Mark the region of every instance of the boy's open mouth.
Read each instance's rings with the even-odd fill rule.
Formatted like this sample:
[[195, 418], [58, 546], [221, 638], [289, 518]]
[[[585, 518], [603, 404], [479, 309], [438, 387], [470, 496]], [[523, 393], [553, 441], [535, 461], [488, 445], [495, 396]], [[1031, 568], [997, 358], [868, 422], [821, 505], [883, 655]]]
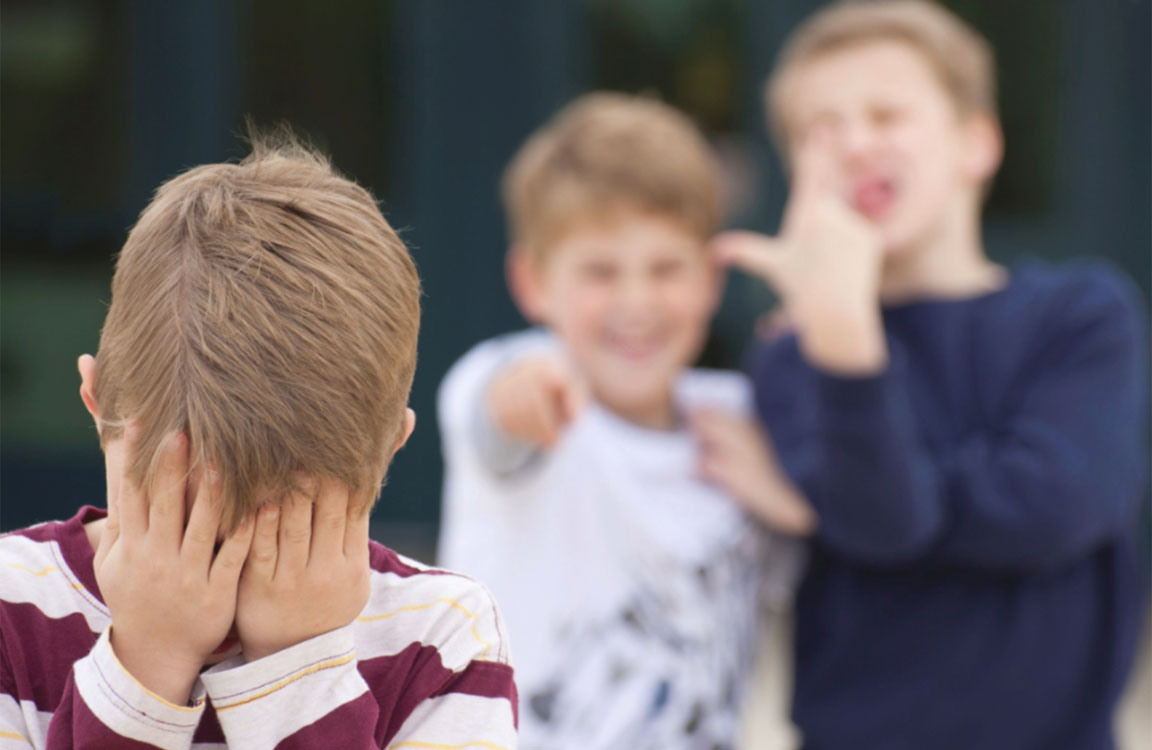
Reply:
[[664, 345], [664, 337], [657, 333], [641, 335], [623, 334], [616, 332], [607, 332], [603, 339], [610, 351], [626, 359], [637, 360], [646, 358], [660, 351]]
[[855, 180], [852, 187], [851, 201], [854, 208], [862, 214], [870, 218], [879, 218], [889, 210], [895, 201], [896, 197], [896, 189], [892, 180], [880, 177], [868, 177]]

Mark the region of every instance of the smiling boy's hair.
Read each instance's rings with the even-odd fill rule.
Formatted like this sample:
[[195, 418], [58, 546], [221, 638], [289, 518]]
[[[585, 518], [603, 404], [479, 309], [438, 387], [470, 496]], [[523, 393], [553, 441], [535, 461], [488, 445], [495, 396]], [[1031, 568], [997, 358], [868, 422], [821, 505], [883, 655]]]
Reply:
[[503, 193], [512, 241], [520, 249], [539, 256], [561, 236], [573, 228], [613, 219], [622, 211], [649, 213], [678, 223], [703, 240], [715, 233], [722, 219], [722, 201], [718, 166], [705, 138], [686, 115], [654, 99], [615, 93], [597, 92], [577, 98], [531, 136], [514, 157], [504, 174]]
[[813, 14], [789, 36], [765, 85], [765, 96], [768, 123], [778, 147], [784, 152], [788, 137], [786, 115], [789, 83], [795, 71], [807, 63], [829, 53], [876, 41], [896, 41], [907, 45], [920, 55], [930, 67], [962, 117], [977, 113], [997, 114], [997, 92], [994, 55], [990, 43], [974, 29], [945, 8], [929, 0], [840, 0]]
[[286, 134], [253, 139], [252, 154], [240, 162], [196, 167], [161, 186], [131, 232], [117, 260], [110, 307], [102, 330], [93, 391], [100, 413], [102, 444], [119, 437], [128, 420], [139, 420], [143, 429], [137, 459], [127, 468], [129, 479], [149, 485], [166, 433], [186, 432], [196, 465], [212, 465], [220, 476], [228, 529], [294, 485], [300, 474], [333, 477], [365, 496], [374, 497], [402, 430], [416, 360], [420, 283], [411, 257], [366, 190], [337, 174], [326, 159]]

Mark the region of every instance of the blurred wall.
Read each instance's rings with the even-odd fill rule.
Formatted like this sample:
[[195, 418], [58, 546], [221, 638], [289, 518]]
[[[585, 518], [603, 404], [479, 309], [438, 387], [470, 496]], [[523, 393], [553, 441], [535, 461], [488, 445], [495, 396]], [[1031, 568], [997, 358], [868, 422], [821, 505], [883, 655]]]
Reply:
[[[439, 513], [440, 461], [434, 406], [438, 382], [450, 364], [477, 340], [522, 325], [503, 287], [505, 238], [498, 194], [499, 172], [525, 135], [573, 95], [593, 87], [652, 92], [689, 111], [714, 140], [738, 194], [732, 224], [773, 231], [785, 196], [779, 168], [763, 133], [758, 90], [786, 31], [821, 2], [805, 0], [503, 0], [483, 4], [437, 0], [347, 0], [337, 4], [296, 0], [108, 0], [8, 1], [0, 30], [0, 248], [0, 529], [65, 515], [82, 503], [103, 504], [102, 464], [94, 433], [76, 394], [75, 357], [96, 348], [115, 252], [155, 186], [189, 165], [242, 156], [243, 117], [268, 125], [285, 119], [331, 154], [339, 168], [373, 190], [414, 253], [427, 289], [419, 369], [412, 400], [420, 421], [410, 445], [398, 456], [376, 518], [429, 542]], [[994, 257], [1099, 255], [1118, 264], [1149, 291], [1150, 128], [1149, 9], [1148, 0], [1055, 0], [1046, 3], [954, 0], [946, 3], [990, 36], [1000, 56], [1007, 158], [988, 208], [987, 240]], [[770, 302], [765, 289], [747, 279], [733, 277], [705, 358], [710, 364], [737, 365], [753, 317]]]

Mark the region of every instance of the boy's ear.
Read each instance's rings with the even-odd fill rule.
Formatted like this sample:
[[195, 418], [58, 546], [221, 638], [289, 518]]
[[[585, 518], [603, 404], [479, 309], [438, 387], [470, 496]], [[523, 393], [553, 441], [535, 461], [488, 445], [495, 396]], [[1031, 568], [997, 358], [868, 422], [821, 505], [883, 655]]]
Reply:
[[506, 280], [513, 300], [521, 314], [532, 324], [544, 324], [544, 312], [542, 302], [539, 263], [520, 246], [512, 246], [506, 256], [505, 266]]
[[96, 372], [96, 359], [87, 353], [78, 358], [77, 366], [81, 379], [81, 383], [79, 391], [81, 399], [87, 410], [95, 421], [98, 432], [101, 428], [99, 408], [94, 396], [94, 384]]
[[710, 301], [710, 314], [714, 316], [719, 308], [723, 299], [729, 274], [726, 268], [710, 257], [711, 271], [714, 276], [712, 283], [713, 297]]
[[398, 451], [404, 446], [414, 430], [416, 422], [416, 415], [413, 409], [406, 408], [405, 418], [403, 430], [394, 447], [394, 452]]
[[987, 183], [997, 172], [1003, 159], [1004, 143], [1002, 130], [996, 118], [989, 114], [980, 113], [970, 116], [965, 126], [965, 134], [967, 146], [964, 162], [966, 174], [976, 183]]

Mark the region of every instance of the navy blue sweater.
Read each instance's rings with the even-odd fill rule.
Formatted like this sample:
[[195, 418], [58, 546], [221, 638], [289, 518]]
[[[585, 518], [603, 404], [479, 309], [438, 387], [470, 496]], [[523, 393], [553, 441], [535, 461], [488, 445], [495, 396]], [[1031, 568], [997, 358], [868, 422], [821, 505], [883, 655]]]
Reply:
[[1015, 269], [1005, 289], [974, 299], [903, 304], [883, 311], [890, 352], [887, 370], [875, 377], [845, 378], [816, 371], [804, 362], [793, 336], [760, 346], [751, 360], [759, 410], [787, 471], [812, 501], [821, 521], [796, 606], [794, 718], [812, 750], [848, 748], [870, 750], [1096, 750], [1112, 747], [1111, 715], [1134, 658], [1146, 586], [1138, 519], [1146, 481], [1146, 332], [1140, 298], [1123, 278], [1100, 264], [1081, 263], [1060, 267], [1031, 264]]

